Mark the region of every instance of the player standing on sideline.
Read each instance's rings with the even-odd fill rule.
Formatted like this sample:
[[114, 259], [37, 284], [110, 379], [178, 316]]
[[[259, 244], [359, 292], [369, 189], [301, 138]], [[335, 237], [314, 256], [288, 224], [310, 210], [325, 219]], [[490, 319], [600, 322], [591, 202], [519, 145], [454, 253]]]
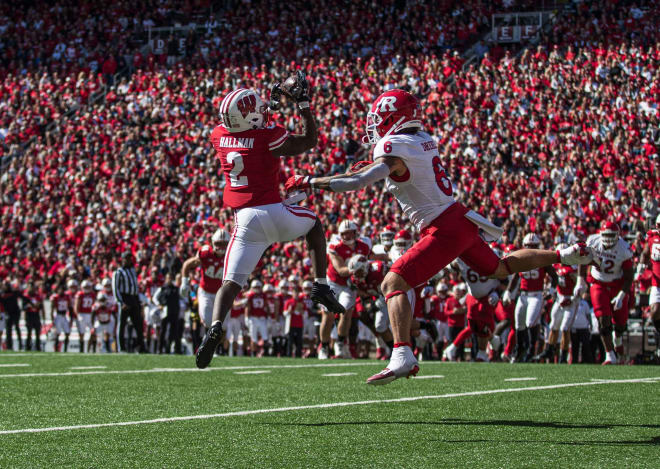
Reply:
[[655, 224], [655, 229], [648, 231], [646, 235], [646, 245], [643, 250], [638, 268], [638, 274], [642, 272], [650, 259], [652, 274], [652, 284], [649, 297], [649, 301], [651, 316], [657, 335], [660, 335], [660, 214], [656, 217]]
[[52, 305], [51, 308], [51, 313], [53, 328], [53, 333], [55, 337], [54, 350], [55, 352], [59, 352], [59, 338], [61, 333], [64, 333], [63, 353], [68, 351], [70, 331], [71, 331], [68, 315], [70, 314], [71, 304], [71, 300], [65, 291], [65, 286], [62, 282], [56, 285], [56, 293], [51, 296], [50, 300]]
[[282, 126], [268, 126], [268, 106], [254, 90], [239, 88], [226, 95], [220, 106], [221, 124], [214, 129], [211, 135], [212, 144], [221, 162], [226, 184], [223, 195], [224, 203], [235, 210], [234, 228], [225, 257], [223, 284], [216, 295], [211, 328], [207, 332], [196, 354], [197, 368], [207, 368], [222, 337], [223, 322], [230, 311], [235, 298], [246, 282], [267, 247], [276, 242], [285, 242], [305, 235], [311, 256], [314, 281], [312, 292], [313, 301], [320, 303], [334, 313], [345, 313], [344, 307], [337, 302], [325, 278], [326, 264], [326, 244], [323, 227], [315, 213], [307, 208], [282, 203], [279, 186], [280, 155], [297, 155], [315, 147], [318, 141], [316, 125], [309, 105], [308, 84], [304, 73], [299, 71], [295, 78], [289, 77], [282, 86], [275, 84], [270, 93], [271, 109], [279, 109], [281, 94], [295, 101], [300, 111], [303, 128], [302, 134], [290, 135]]
[[[113, 338], [113, 328], [112, 319], [114, 315], [114, 310], [107, 303], [107, 297], [103, 292], [99, 292], [96, 297], [96, 301], [92, 308], [92, 319], [94, 326], [95, 336], [103, 341], [106, 353], [111, 353], [112, 351], [111, 345]], [[92, 345], [95, 353], [96, 351], [96, 343], [90, 343], [90, 348]]]
[[493, 240], [499, 238], [503, 230], [454, 200], [452, 185], [442, 166], [436, 143], [428, 133], [422, 132], [421, 109], [417, 99], [406, 91], [395, 89], [381, 94], [376, 100], [367, 116], [366, 139], [375, 146], [373, 162], [353, 172], [327, 177], [292, 176], [286, 183], [287, 191], [296, 191], [315, 188], [340, 192], [353, 191], [385, 179], [386, 189], [397, 198], [405, 215], [416, 225], [422, 237], [408, 251], [395, 262], [382, 284], [387, 303], [395, 344], [389, 366], [367, 380], [371, 384], [386, 384], [398, 378], [414, 375], [420, 370], [410, 344], [410, 330], [412, 315], [410, 294], [414, 287], [422, 285], [458, 256], [480, 275], [504, 278], [512, 273], [532, 270], [559, 262], [566, 264], [585, 264], [593, 261], [591, 251], [583, 244], [576, 244], [563, 251], [528, 249], [519, 250], [500, 260], [481, 236]]
[[80, 353], [85, 352], [84, 342], [84, 338], [87, 331], [90, 331], [90, 342], [88, 342], [88, 349], [91, 342], [91, 331], [93, 328], [93, 324], [91, 319], [92, 313], [92, 309], [95, 299], [92, 282], [88, 280], [81, 281], [81, 290], [76, 293], [74, 303], [74, 315], [77, 330], [79, 335]]
[[[601, 338], [605, 349], [606, 355], [603, 365], [617, 364], [617, 355], [623, 358], [623, 345], [622, 336], [627, 327], [629, 292], [634, 276], [632, 261], [633, 254], [628, 243], [619, 236], [619, 226], [611, 221], [605, 221], [599, 233], [590, 236], [587, 240], [587, 244], [592, 251], [595, 258], [600, 258], [599, 266], [593, 266], [587, 277], [587, 269], [584, 265], [579, 267], [579, 275], [574, 291], [574, 296], [580, 297], [585, 290], [588, 282], [590, 286], [590, 294], [595, 316], [598, 320]], [[614, 325], [614, 341], [611, 339]]]
[[195, 256], [188, 259], [184, 262], [181, 273], [182, 279], [180, 290], [181, 297], [188, 298], [190, 291], [190, 275], [194, 269], [201, 266], [201, 280], [197, 291], [198, 309], [200, 318], [205, 328], [209, 328], [212, 320], [214, 299], [216, 294], [222, 283], [222, 278], [224, 270], [224, 258], [230, 238], [228, 233], [222, 229], [217, 229], [211, 238], [211, 246], [205, 244], [199, 250]]
[[[506, 290], [503, 295], [503, 303], [507, 306], [511, 301], [511, 293], [515, 290], [519, 280], [520, 291], [514, 312], [517, 346], [513, 362], [529, 362], [534, 354], [539, 335], [539, 324], [543, 308], [544, 298], [544, 286], [546, 273], [551, 278], [551, 287], [555, 288], [557, 284], [557, 275], [555, 269], [551, 266], [545, 266], [518, 273], [520, 274], [511, 278]], [[528, 233], [523, 240], [523, 248], [538, 249], [540, 245], [540, 239], [533, 233]]]

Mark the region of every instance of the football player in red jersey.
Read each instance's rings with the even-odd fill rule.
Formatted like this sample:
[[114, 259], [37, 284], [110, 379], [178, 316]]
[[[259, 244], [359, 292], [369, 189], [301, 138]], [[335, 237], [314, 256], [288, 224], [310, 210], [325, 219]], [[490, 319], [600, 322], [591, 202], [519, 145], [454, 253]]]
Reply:
[[657, 334], [660, 335], [660, 214], [656, 217], [655, 224], [655, 229], [648, 231], [645, 238], [646, 243], [640, 259], [640, 263], [637, 270], [641, 274], [650, 260], [652, 274], [651, 281], [651, 286], [649, 300], [651, 315]]
[[[552, 289], [556, 287], [558, 280], [555, 269], [551, 266], [544, 266], [520, 273], [516, 276], [512, 277], [503, 296], [503, 303], [508, 304], [511, 300], [511, 294], [519, 284], [520, 290], [514, 313], [516, 334], [516, 353], [513, 362], [529, 362], [535, 353], [535, 347], [539, 337], [540, 329], [539, 324], [542, 312], [546, 273], [549, 277]], [[529, 249], [538, 249], [541, 241], [535, 233], [528, 233], [523, 239], [523, 247]]]
[[250, 289], [246, 295], [247, 301], [247, 306], [245, 312], [245, 322], [248, 328], [251, 341], [251, 355], [260, 357], [263, 356], [268, 347], [269, 339], [269, 334], [267, 322], [267, 306], [265, 297], [262, 290], [263, 286], [262, 282], [258, 280], [253, 280], [250, 285]]
[[[338, 230], [341, 241], [328, 245], [328, 260], [327, 275], [330, 286], [337, 295], [337, 299], [347, 313], [341, 316], [337, 325], [337, 340], [334, 347], [334, 356], [342, 358], [351, 358], [350, 352], [347, 341], [352, 319], [352, 313], [356, 300], [356, 291], [347, 284], [351, 274], [348, 265], [349, 258], [357, 254], [368, 256], [370, 252], [369, 245], [358, 239], [358, 226], [350, 220], [343, 220], [339, 225]], [[332, 330], [335, 323], [334, 313], [323, 310], [320, 331], [321, 348], [318, 359], [329, 359], [329, 346]]]
[[[113, 323], [114, 311], [107, 302], [107, 297], [103, 292], [99, 292], [96, 297], [96, 301], [92, 308], [92, 319], [94, 326], [95, 336], [101, 338], [105, 347], [106, 354], [112, 352], [111, 346], [114, 333]], [[94, 352], [96, 349], [96, 344], [93, 344]]]
[[65, 293], [65, 284], [61, 283], [56, 286], [56, 292], [50, 297], [51, 305], [51, 311], [53, 330], [55, 337], [54, 351], [59, 353], [59, 337], [62, 332], [64, 335], [63, 351], [66, 352], [68, 351], [69, 338], [71, 330], [70, 324], [68, 316], [70, 314], [71, 306], [71, 298]]
[[81, 284], [81, 290], [76, 293], [74, 303], [74, 315], [79, 336], [80, 350], [81, 354], [85, 351], [84, 342], [85, 333], [93, 328], [93, 325], [91, 319], [92, 307], [95, 301], [95, 297], [92, 284], [90, 280], [84, 280]]
[[385, 179], [386, 189], [396, 197], [403, 211], [420, 232], [421, 237], [391, 268], [382, 285], [387, 302], [395, 344], [395, 349], [387, 368], [368, 379], [368, 384], [387, 384], [398, 378], [414, 376], [420, 370], [410, 344], [411, 305], [407, 295], [408, 291], [426, 282], [455, 258], [460, 257], [480, 275], [504, 278], [512, 273], [526, 271], [560, 262], [564, 264], [590, 263], [593, 255], [586, 246], [577, 244], [564, 251], [523, 249], [500, 259], [491, 249], [482, 236], [490, 240], [498, 239], [503, 230], [454, 199], [453, 187], [444, 170], [436, 143], [431, 136], [422, 130], [422, 111], [417, 98], [404, 90], [393, 89], [378, 96], [367, 115], [366, 140], [374, 145], [374, 162], [343, 174], [327, 177], [291, 176], [285, 185], [288, 192], [309, 189], [320, 189], [342, 192], [357, 190]]
[[299, 72], [293, 83], [287, 89], [288, 78], [283, 87], [278, 84], [271, 89], [271, 107], [277, 108], [282, 94], [295, 101], [300, 111], [303, 127], [302, 134], [290, 135], [282, 126], [268, 126], [268, 106], [254, 90], [239, 88], [226, 95], [220, 105], [220, 117], [223, 122], [212, 131], [211, 140], [222, 166], [226, 184], [223, 194], [224, 203], [235, 210], [234, 228], [225, 257], [223, 283], [216, 296], [211, 326], [196, 353], [197, 368], [207, 368], [222, 337], [223, 329], [222, 322], [230, 311], [235, 297], [247, 281], [266, 248], [276, 242], [290, 241], [304, 235], [311, 255], [314, 280], [312, 292], [313, 301], [323, 304], [333, 313], [345, 313], [343, 306], [337, 302], [326, 280], [326, 244], [324, 230], [316, 214], [307, 208], [283, 203], [279, 189], [280, 156], [300, 154], [314, 147], [318, 140], [315, 121], [309, 105], [308, 86], [304, 73]]
[[180, 288], [180, 293], [182, 297], [187, 298], [190, 291], [190, 275], [192, 271], [198, 267], [201, 267], [201, 278], [197, 292], [198, 308], [200, 318], [205, 328], [210, 327], [213, 311], [213, 306], [216, 294], [221, 285], [224, 268], [224, 258], [229, 241], [229, 235], [224, 229], [219, 229], [211, 236], [211, 246], [205, 244], [199, 250], [195, 256], [188, 259], [184, 262], [182, 269], [182, 280]]
[[[603, 365], [616, 364], [619, 358], [623, 360], [623, 343], [622, 336], [627, 327], [629, 292], [634, 276], [632, 261], [633, 252], [627, 242], [620, 237], [618, 225], [610, 221], [604, 221], [599, 233], [589, 236], [587, 243], [595, 257], [599, 259], [598, 266], [592, 266], [587, 275], [587, 266], [580, 266], [579, 275], [574, 291], [574, 296], [579, 297], [586, 289], [586, 284], [590, 284], [589, 291], [595, 315], [598, 320], [600, 333], [606, 354]], [[611, 336], [614, 328], [614, 340]]]
[[243, 292], [240, 292], [235, 299], [230, 312], [230, 316], [227, 320], [227, 326], [224, 346], [229, 352], [229, 356], [234, 356], [241, 355], [243, 351], [239, 346], [239, 340], [243, 332], [244, 326], [244, 312], [246, 305], [246, 300]]

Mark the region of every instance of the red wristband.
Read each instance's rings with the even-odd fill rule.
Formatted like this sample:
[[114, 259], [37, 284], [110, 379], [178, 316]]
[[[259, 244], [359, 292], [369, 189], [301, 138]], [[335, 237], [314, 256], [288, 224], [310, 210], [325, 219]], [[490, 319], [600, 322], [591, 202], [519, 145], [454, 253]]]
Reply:
[[399, 342], [394, 344], [394, 348], [402, 347], [407, 346], [411, 348], [412, 348], [412, 344], [408, 342]]

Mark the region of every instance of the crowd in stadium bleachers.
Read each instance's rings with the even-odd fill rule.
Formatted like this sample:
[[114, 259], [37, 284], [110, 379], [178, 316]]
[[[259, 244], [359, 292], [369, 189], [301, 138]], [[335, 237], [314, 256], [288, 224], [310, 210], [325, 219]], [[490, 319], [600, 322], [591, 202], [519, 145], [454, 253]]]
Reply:
[[[421, 99], [426, 129], [434, 138], [459, 200], [505, 228], [501, 245], [520, 245], [526, 232], [536, 232], [545, 248], [586, 239], [606, 219], [616, 221], [638, 256], [643, 246], [643, 235], [660, 211], [660, 41], [657, 0], [643, 5], [625, 1], [576, 2], [576, 13], [565, 14], [535, 46], [519, 51], [484, 42], [481, 56], [465, 66], [461, 53], [489, 29], [491, 13], [517, 7], [515, 2], [456, 1], [433, 2], [365, 2], [346, 17], [340, 13], [345, 2], [329, 0], [311, 7], [305, 2], [258, 2], [260, 14], [250, 13], [254, 2], [226, 2], [223, 14], [200, 33], [190, 34], [185, 49], [167, 48], [161, 54], [143, 53], [135, 39], [149, 27], [185, 23], [193, 11], [207, 10], [210, 2], [165, 2], [136, 11], [124, 1], [103, 8], [91, 2], [30, 2], [36, 6], [23, 10], [5, 5], [0, 12], [0, 139], [4, 167], [0, 175], [0, 278], [7, 288], [40, 302], [70, 280], [72, 290], [86, 278], [99, 287], [119, 264], [118, 254], [129, 249], [134, 253], [141, 286], [149, 301], [152, 292], [221, 227], [231, 228], [231, 211], [222, 206], [223, 179], [209, 140], [223, 95], [238, 86], [257, 89], [267, 101], [269, 86], [299, 69], [306, 71], [312, 90], [312, 108], [319, 123], [319, 146], [300, 157], [282, 158], [281, 181], [297, 172], [321, 175], [343, 171], [356, 161], [369, 158], [369, 148], [361, 144], [368, 106], [384, 89], [405, 88]], [[386, 225], [415, 232], [390, 194], [379, 185], [353, 194], [314, 193], [304, 202], [320, 216], [331, 239], [340, 220], [352, 219], [376, 245]], [[270, 249], [253, 276], [275, 287], [287, 279], [301, 286], [311, 267], [301, 240]], [[294, 109], [285, 107], [270, 118], [293, 131], [299, 124]], [[642, 271], [634, 287], [638, 297], [648, 289]], [[454, 275], [435, 280], [451, 287], [460, 281]]]

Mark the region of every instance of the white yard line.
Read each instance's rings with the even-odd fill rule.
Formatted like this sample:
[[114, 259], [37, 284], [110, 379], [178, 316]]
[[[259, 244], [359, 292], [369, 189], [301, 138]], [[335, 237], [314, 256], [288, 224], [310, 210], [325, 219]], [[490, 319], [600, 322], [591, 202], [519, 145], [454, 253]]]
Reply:
[[[326, 368], [347, 367], [370, 366], [375, 366], [375, 363], [326, 363], [324, 364], [282, 365], [261, 365], [213, 367], [202, 370], [195, 368], [158, 368], [134, 370], [107, 370], [91, 371], [69, 372], [55, 372], [33, 373], [11, 374], [0, 374], [0, 379], [5, 378], [38, 377], [50, 377], [71, 376], [90, 375], [113, 374], [136, 374], [151, 373], [174, 372], [199, 372], [222, 371], [265, 369], [288, 369], [311, 368]], [[435, 362], [439, 364], [443, 362]]]
[[27, 367], [31, 366], [30, 364], [20, 363], [15, 363], [11, 364], [0, 364], [0, 367], [4, 367], [2, 368], [9, 367]]
[[420, 376], [416, 376], [415, 379], [436, 379], [443, 378], [446, 376], [442, 375], [422, 375]]
[[105, 369], [108, 367], [106, 366], [77, 366], [73, 367], [70, 367], [71, 370], [82, 370], [101, 369]]
[[498, 389], [479, 391], [399, 398], [350, 402], [343, 402], [298, 406], [240, 411], [223, 413], [199, 415], [161, 418], [146, 420], [79, 425], [39, 428], [16, 429], [10, 430], [0, 430], [0, 435], [27, 433], [35, 433], [98, 428], [141, 425], [147, 424], [210, 419], [296, 411], [314, 409], [319, 409], [390, 403], [409, 402], [424, 400], [453, 398], [530, 391], [534, 391], [610, 384], [655, 383], [659, 382], [660, 377], [648, 378], [583, 382], [518, 388]]
[[254, 370], [252, 371], [240, 371], [234, 372], [234, 374], [243, 375], [260, 374], [264, 374], [271, 373], [271, 370]]
[[516, 378], [511, 378], [505, 379], [503, 380], [509, 382], [526, 381], [533, 381], [538, 379], [535, 377], [518, 377]]
[[348, 376], [357, 375], [357, 373], [348, 372], [346, 373], [332, 373], [324, 374], [321, 376], [328, 377], [337, 377]]

